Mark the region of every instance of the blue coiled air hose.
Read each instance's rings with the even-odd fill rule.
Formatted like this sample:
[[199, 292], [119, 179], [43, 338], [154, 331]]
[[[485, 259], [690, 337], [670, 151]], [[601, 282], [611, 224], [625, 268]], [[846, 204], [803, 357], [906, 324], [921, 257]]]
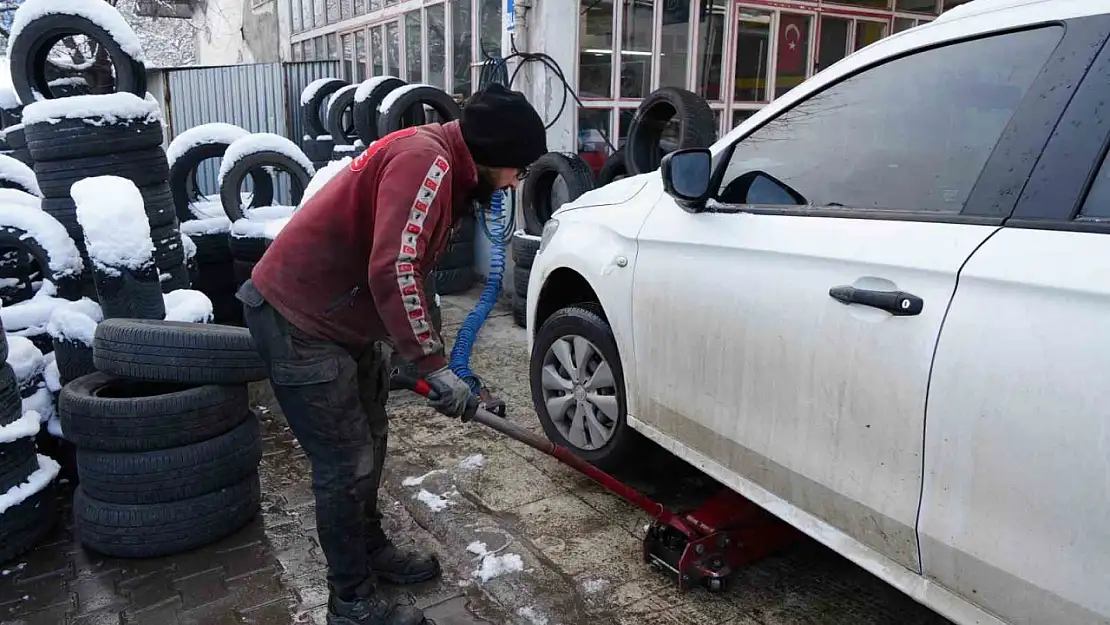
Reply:
[[490, 267], [486, 284], [476, 306], [467, 316], [459, 328], [451, 353], [450, 368], [461, 379], [467, 382], [475, 394], [479, 393], [482, 389], [481, 381], [470, 368], [470, 356], [479, 331], [496, 304], [499, 296], [506, 263], [505, 249], [513, 221], [512, 215], [506, 220], [504, 206], [504, 194], [500, 192], [494, 194], [487, 210], [479, 211], [478, 218], [481, 223], [481, 231], [491, 240]]

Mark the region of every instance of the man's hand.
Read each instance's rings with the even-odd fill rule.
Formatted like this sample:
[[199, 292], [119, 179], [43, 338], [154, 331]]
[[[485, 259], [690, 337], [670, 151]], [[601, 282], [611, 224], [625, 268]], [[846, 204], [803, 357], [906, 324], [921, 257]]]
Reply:
[[462, 380], [447, 366], [426, 376], [426, 380], [437, 396], [435, 400], [428, 398], [428, 405], [444, 415], [451, 417], [460, 417], [464, 414], [472, 394], [469, 386]]

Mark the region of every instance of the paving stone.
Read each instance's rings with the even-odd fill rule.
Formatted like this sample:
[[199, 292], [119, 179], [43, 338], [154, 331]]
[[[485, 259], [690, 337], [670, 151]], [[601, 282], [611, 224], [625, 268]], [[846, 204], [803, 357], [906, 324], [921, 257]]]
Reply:
[[163, 601], [146, 607], [142, 609], [128, 610], [122, 613], [122, 624], [127, 625], [164, 625], [177, 624], [181, 605], [180, 597], [174, 596]]
[[226, 584], [226, 572], [221, 566], [178, 578], [172, 581], [173, 590], [178, 593], [182, 601], [182, 610], [188, 611], [229, 595], [229, 590]]
[[75, 614], [80, 615], [95, 612], [108, 608], [119, 610], [124, 607], [125, 602], [117, 586], [120, 576], [119, 570], [100, 575], [81, 578], [73, 581], [69, 586], [71, 591], [76, 593], [76, 605]]

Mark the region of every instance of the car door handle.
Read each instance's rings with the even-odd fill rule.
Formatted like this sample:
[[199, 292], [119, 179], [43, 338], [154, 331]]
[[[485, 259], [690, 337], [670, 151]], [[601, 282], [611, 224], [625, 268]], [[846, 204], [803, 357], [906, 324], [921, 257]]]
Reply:
[[884, 310], [896, 316], [914, 316], [920, 314], [923, 309], [923, 300], [915, 295], [901, 291], [884, 291], [861, 289], [851, 286], [839, 286], [830, 288], [829, 296], [844, 304], [857, 304]]

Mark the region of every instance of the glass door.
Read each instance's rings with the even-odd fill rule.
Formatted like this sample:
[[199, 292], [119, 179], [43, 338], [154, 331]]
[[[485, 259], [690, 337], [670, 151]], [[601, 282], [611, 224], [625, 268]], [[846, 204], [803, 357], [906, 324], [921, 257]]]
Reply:
[[734, 103], [751, 102], [769, 102], [769, 85], [771, 52], [772, 12], [738, 6], [736, 23], [734, 76], [732, 85]]
[[809, 75], [812, 56], [812, 40], [816, 16], [810, 13], [800, 13], [780, 11], [778, 17], [775, 62], [774, 98], [778, 98], [794, 87], [804, 82]]

